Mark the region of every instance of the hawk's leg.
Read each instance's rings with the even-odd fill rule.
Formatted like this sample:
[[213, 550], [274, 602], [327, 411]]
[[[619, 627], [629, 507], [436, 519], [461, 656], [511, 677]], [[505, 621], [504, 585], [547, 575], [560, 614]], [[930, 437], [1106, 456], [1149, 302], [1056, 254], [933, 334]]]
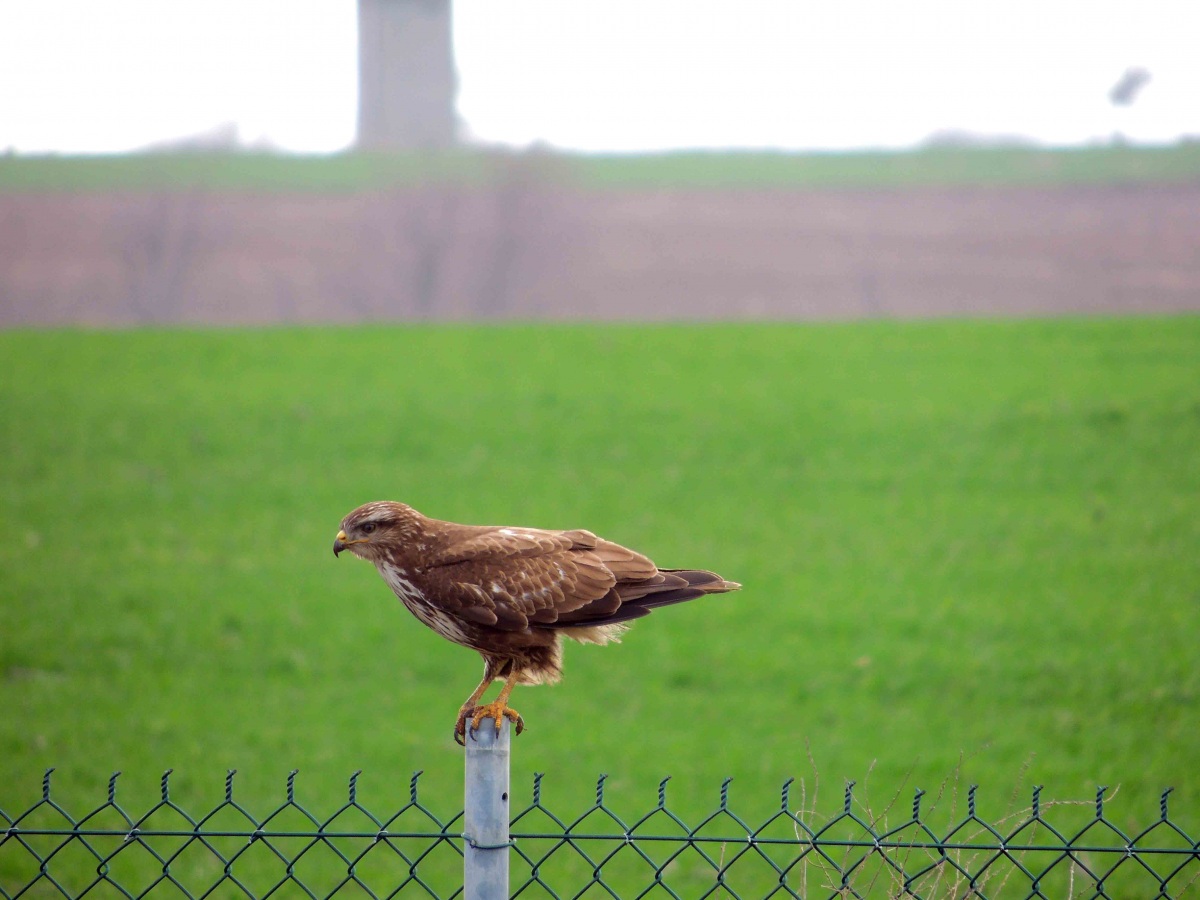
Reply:
[[507, 676], [504, 686], [495, 700], [488, 704], [476, 705], [491, 680], [485, 673], [485, 679], [460, 710], [459, 717], [456, 727], [456, 740], [464, 744], [467, 719], [469, 719], [472, 735], [484, 719], [490, 718], [494, 720], [496, 730], [498, 734], [503, 719], [507, 718], [515, 724], [515, 733], [520, 734], [524, 728], [523, 719], [516, 710], [509, 707], [507, 701], [518, 680], [519, 671], [514, 665]]
[[485, 675], [477, 687], [459, 710], [455, 728], [455, 741], [461, 745], [465, 745], [466, 722], [473, 714], [480, 699], [494, 679], [490, 668], [485, 668]]
[[518, 735], [523, 731], [524, 725], [522, 718], [517, 711], [508, 706], [507, 701], [516, 684], [520, 671], [513, 665], [504, 686], [495, 700], [488, 704], [475, 707], [471, 721], [472, 734], [479, 727], [483, 719], [488, 718], [494, 719], [496, 731], [498, 735], [503, 718], [509, 718], [515, 725], [515, 731]]

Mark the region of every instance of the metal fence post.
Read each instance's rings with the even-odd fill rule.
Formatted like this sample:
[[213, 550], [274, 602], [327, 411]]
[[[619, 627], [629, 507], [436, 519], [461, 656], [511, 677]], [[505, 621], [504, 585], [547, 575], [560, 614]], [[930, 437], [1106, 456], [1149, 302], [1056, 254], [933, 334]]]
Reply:
[[504, 719], [498, 736], [489, 718], [472, 734], [468, 726], [465, 745], [464, 852], [464, 900], [507, 900], [509, 887], [509, 847], [510, 723]]

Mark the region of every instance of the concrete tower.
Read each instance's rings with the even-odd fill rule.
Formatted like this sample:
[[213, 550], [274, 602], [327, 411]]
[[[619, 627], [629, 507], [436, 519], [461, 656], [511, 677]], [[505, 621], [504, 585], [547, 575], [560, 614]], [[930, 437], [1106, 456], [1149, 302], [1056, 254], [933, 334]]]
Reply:
[[432, 149], [453, 146], [457, 136], [455, 107], [456, 77], [453, 61], [450, 0], [358, 0], [359, 60], [359, 86], [358, 147], [365, 150]]

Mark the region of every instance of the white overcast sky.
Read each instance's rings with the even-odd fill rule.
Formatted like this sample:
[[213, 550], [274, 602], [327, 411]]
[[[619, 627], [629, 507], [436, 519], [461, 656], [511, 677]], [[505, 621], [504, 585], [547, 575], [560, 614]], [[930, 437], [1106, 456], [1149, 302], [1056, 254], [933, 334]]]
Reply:
[[[536, 141], [579, 150], [626, 151], [697, 147], [769, 147], [806, 149], [909, 146], [942, 129], [1025, 136], [1050, 144], [1076, 144], [1110, 137], [1116, 129], [1137, 142], [1165, 142], [1200, 133], [1200, 0], [944, 2], [900, 0], [454, 0], [456, 58], [460, 79], [458, 110], [472, 138], [520, 146]], [[353, 140], [356, 97], [356, 0], [0, 0], [0, 147], [25, 152], [118, 152], [236, 122], [241, 139], [309, 153], [339, 150]], [[1113, 109], [1107, 90], [1132, 65], [1150, 69], [1153, 78], [1131, 109]]]

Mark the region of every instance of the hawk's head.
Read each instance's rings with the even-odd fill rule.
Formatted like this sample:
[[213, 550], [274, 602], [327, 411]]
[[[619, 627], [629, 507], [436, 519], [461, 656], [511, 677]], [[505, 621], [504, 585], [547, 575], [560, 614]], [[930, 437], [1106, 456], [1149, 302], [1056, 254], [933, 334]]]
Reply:
[[345, 517], [333, 545], [333, 551], [336, 557], [344, 550], [350, 550], [354, 555], [373, 562], [386, 554], [388, 550], [402, 544], [409, 537], [418, 514], [406, 505], [388, 501], [377, 501], [360, 506]]

